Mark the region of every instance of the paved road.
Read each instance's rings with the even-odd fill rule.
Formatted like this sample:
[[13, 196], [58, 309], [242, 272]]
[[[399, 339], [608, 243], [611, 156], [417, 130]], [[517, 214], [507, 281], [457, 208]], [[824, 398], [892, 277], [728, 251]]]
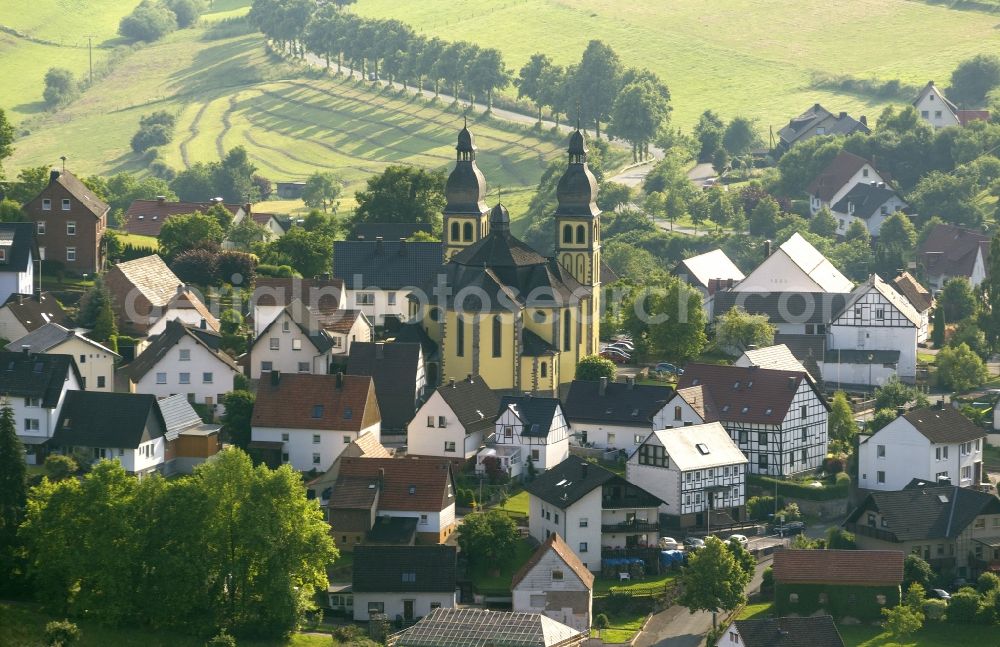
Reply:
[[[705, 634], [712, 629], [712, 614], [707, 612], [690, 613], [685, 607], [673, 606], [654, 616], [636, 642], [636, 647], [702, 647], [705, 643]], [[763, 570], [771, 564], [769, 559], [756, 567], [754, 575], [748, 588], [749, 593], [759, 591]]]
[[641, 185], [655, 164], [655, 161], [651, 161], [631, 167], [609, 179], [611, 181], [631, 187], [636, 187]]
[[715, 178], [717, 175], [711, 163], [699, 163], [687, 172], [688, 179], [698, 188], [702, 188], [704, 181], [711, 178]]

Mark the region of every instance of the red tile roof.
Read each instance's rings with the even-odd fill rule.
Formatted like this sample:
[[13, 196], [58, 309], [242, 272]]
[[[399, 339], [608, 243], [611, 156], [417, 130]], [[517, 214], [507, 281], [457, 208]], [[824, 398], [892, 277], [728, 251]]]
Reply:
[[959, 110], [957, 113], [957, 118], [962, 126], [967, 126], [972, 121], [976, 120], [989, 121], [991, 114], [989, 110]]
[[301, 301], [312, 313], [323, 321], [337, 312], [342, 299], [344, 282], [339, 278], [321, 279], [281, 278], [258, 277], [255, 282], [254, 291], [251, 297], [251, 310], [256, 306], [287, 306], [295, 300]]
[[679, 391], [700, 385], [714, 406], [714, 412], [718, 420], [724, 421], [770, 424], [779, 424], [784, 420], [795, 394], [804, 379], [810, 382], [807, 372], [708, 364], [687, 364], [677, 386]]
[[[131, 234], [151, 236], [159, 236], [163, 223], [172, 216], [205, 211], [213, 206], [213, 202], [173, 202], [154, 200], [134, 200], [126, 212], [122, 226], [125, 231]], [[223, 203], [223, 206], [234, 215], [243, 205]]]
[[340, 484], [375, 482], [382, 476], [378, 505], [379, 511], [433, 511], [442, 510], [455, 502], [449, 459], [432, 458], [380, 458], [342, 457], [339, 477], [331, 498], [331, 504], [340, 507], [352, 507], [346, 497], [357, 496], [367, 499], [367, 485], [361, 492], [354, 486], [349, 492], [340, 490]]
[[904, 553], [900, 551], [882, 550], [807, 550], [789, 549], [774, 552], [773, 570], [775, 581], [781, 583], [819, 583], [875, 585], [899, 585], [903, 580], [903, 571]]
[[[350, 431], [359, 431], [380, 421], [380, 417], [372, 379], [366, 376], [297, 374], [282, 374], [274, 372], [263, 375], [258, 386], [252, 419], [252, 426], [281, 428]], [[343, 384], [338, 387], [338, 380]]]
[[829, 202], [840, 189], [844, 187], [854, 174], [869, 162], [858, 156], [843, 150], [829, 163], [819, 175], [815, 177], [807, 188], [807, 192], [811, 195], [815, 195], [825, 202]]

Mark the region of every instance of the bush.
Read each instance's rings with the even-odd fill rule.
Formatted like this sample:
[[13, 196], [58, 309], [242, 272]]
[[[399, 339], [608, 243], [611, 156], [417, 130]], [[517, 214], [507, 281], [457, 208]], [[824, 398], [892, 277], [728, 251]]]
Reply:
[[79, 467], [75, 460], [71, 456], [55, 455], [49, 455], [44, 464], [45, 469], [50, 480], [59, 481], [68, 478], [78, 471]]
[[81, 632], [76, 624], [67, 620], [61, 621], [52, 621], [46, 624], [45, 629], [45, 644], [49, 647], [67, 647], [79, 641], [81, 637]]
[[976, 585], [977, 590], [981, 595], [1000, 589], [1000, 577], [993, 573], [985, 572], [978, 577]]
[[255, 282], [257, 262], [256, 258], [250, 254], [234, 251], [223, 251], [217, 255], [217, 272], [222, 281], [238, 285], [250, 286]]
[[235, 638], [229, 634], [223, 629], [206, 643], [206, 647], [237, 647], [237, 642]]
[[926, 619], [936, 621], [942, 620], [948, 608], [948, 604], [946, 601], [938, 599], [927, 599], [922, 603], [921, 608], [925, 615]]
[[170, 265], [170, 269], [185, 283], [192, 283], [200, 285], [211, 285], [215, 283], [218, 277], [219, 255], [214, 252], [203, 249], [193, 249], [179, 254]]
[[[774, 496], [754, 496], [749, 499], [746, 504], [747, 516], [752, 520], [764, 520], [770, 518], [776, 509]], [[784, 507], [784, 501], [783, 497], [778, 497], [777, 507]]]
[[948, 606], [947, 617], [947, 622], [958, 624], [970, 624], [975, 621], [979, 610], [980, 599], [975, 589], [968, 587], [963, 587], [960, 591], [953, 595]]
[[151, 148], [164, 145], [170, 142], [172, 132], [166, 126], [159, 124], [146, 127], [140, 128], [131, 139], [131, 147], [134, 152], [141, 153]]
[[836, 474], [835, 481], [837, 487], [843, 487], [846, 489], [850, 484], [851, 480], [850, 475], [846, 472], [842, 471]]
[[78, 85], [71, 71], [66, 68], [49, 68], [44, 78], [45, 88], [43, 94], [45, 102], [49, 108], [55, 108], [65, 104], [72, 100], [77, 96], [79, 89]]
[[129, 40], [151, 42], [159, 39], [177, 28], [177, 19], [174, 13], [161, 3], [145, 0], [129, 14], [122, 18], [119, 24], [118, 33]]
[[827, 474], [838, 474], [844, 472], [844, 460], [836, 457], [826, 457], [823, 462], [822, 467], [823, 472]]
[[178, 27], [183, 29], [194, 25], [203, 9], [200, 2], [193, 0], [166, 0], [166, 5], [174, 15]]
[[605, 613], [600, 613], [595, 617], [593, 625], [595, 628], [602, 629], [607, 628], [611, 625], [608, 617]]
[[754, 474], [748, 475], [748, 482], [767, 491], [774, 491], [776, 484], [779, 495], [815, 501], [823, 501], [841, 498], [845, 498], [848, 494], [850, 479], [846, 473], [842, 472], [837, 475], [835, 486], [826, 485], [819, 488], [813, 487], [807, 483], [781, 480]]
[[294, 269], [288, 265], [258, 264], [256, 267], [256, 274], [261, 276], [277, 278], [291, 278], [296, 276]]
[[774, 587], [774, 580], [773, 567], [768, 565], [762, 573], [761, 590], [764, 591], [772, 591]]

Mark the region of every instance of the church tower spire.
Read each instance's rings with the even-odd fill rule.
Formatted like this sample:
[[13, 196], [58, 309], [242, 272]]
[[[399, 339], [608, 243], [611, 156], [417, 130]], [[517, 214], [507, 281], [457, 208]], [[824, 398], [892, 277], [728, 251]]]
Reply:
[[476, 164], [476, 147], [472, 133], [465, 125], [459, 133], [456, 148], [456, 164], [447, 181], [445, 188], [446, 205], [443, 214], [443, 229], [444, 261], [448, 260], [457, 253], [481, 239], [489, 232], [489, 209], [486, 204], [486, 182], [483, 174]]
[[557, 186], [557, 208], [555, 212], [555, 255], [562, 266], [582, 284], [596, 288], [600, 283], [600, 210], [596, 203], [598, 192], [597, 181], [587, 164], [588, 150], [583, 132], [577, 127], [569, 139], [567, 168]]

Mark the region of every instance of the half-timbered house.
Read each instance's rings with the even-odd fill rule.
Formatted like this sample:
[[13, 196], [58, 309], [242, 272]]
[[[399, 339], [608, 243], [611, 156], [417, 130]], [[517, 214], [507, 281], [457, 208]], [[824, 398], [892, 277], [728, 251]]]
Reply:
[[829, 406], [814, 382], [805, 371], [798, 371], [702, 364], [688, 364], [678, 384], [678, 390], [699, 386], [714, 405], [713, 411], [733, 440], [748, 459], [751, 473], [780, 476], [816, 469], [821, 463], [827, 452]]
[[[569, 456], [569, 443], [570, 429], [558, 399], [525, 396], [505, 396], [501, 401], [491, 444], [498, 454], [507, 454], [519, 449], [521, 463], [525, 465], [530, 461], [536, 470], [541, 471], [553, 468]], [[480, 454], [488, 453], [489, 448]]]

